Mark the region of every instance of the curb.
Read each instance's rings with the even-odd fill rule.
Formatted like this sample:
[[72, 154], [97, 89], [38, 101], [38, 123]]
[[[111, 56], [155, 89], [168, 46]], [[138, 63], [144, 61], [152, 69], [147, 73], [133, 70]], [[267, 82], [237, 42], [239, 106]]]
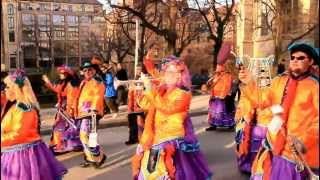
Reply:
[[[109, 122], [100, 122], [99, 125], [98, 129], [102, 129], [111, 128], [115, 127], [128, 126], [128, 122], [126, 118], [120, 118], [122, 119], [117, 119], [117, 121]], [[199, 111], [191, 112], [189, 113], [191, 117], [202, 116], [200, 115], [205, 115], [209, 112], [206, 110], [204, 111]], [[47, 135], [51, 134], [52, 130], [52, 128], [45, 128], [47, 129], [40, 130], [40, 135]]]

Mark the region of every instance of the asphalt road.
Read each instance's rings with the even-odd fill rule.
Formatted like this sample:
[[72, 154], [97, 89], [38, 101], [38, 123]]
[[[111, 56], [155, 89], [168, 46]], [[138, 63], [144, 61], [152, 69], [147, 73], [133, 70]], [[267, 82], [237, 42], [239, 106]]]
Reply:
[[[136, 145], [128, 146], [124, 144], [128, 137], [128, 129], [123, 126], [119, 127], [109, 128], [99, 130], [99, 142], [102, 146], [108, 157], [107, 161], [99, 170], [92, 168], [82, 168], [78, 166], [82, 162], [83, 157], [81, 152], [73, 152], [66, 154], [57, 156], [58, 160], [62, 162], [67, 167], [69, 171], [64, 178], [66, 180], [84, 180], [88, 179], [93, 180], [110, 180], [114, 179], [121, 180], [131, 180], [131, 168], [130, 159], [135, 151]], [[192, 120], [198, 137], [201, 144], [201, 149], [208, 162], [210, 169], [214, 174], [212, 179], [217, 180], [242, 180], [249, 179], [248, 175], [241, 174], [238, 170], [236, 164], [236, 158], [233, 145], [234, 133], [233, 131], [220, 129], [213, 131], [207, 132], [203, 129], [207, 128], [206, 115], [192, 116]], [[43, 136], [44, 140], [48, 142], [50, 136]]]

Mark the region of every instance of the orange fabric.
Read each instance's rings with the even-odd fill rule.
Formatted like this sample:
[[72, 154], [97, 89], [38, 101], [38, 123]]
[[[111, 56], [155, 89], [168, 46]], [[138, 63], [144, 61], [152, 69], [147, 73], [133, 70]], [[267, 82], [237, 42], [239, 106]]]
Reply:
[[94, 109], [98, 111], [97, 115], [103, 116], [104, 112], [104, 100], [105, 86], [103, 82], [99, 82], [93, 78], [92, 79], [88, 81], [84, 80], [81, 82], [80, 87], [78, 91], [77, 99], [73, 102], [75, 103], [74, 107], [76, 107], [77, 111], [77, 118], [81, 118], [89, 115], [87, 111], [85, 113], [84, 106], [88, 105], [89, 107], [87, 108], [92, 109]]
[[73, 87], [69, 82], [64, 89], [65, 90], [62, 90], [63, 86], [63, 84], [53, 85], [50, 83], [46, 83], [46, 86], [50, 89], [56, 93], [57, 93], [58, 100], [58, 104], [61, 105], [62, 101], [61, 97], [62, 98], [66, 97], [67, 101], [66, 111], [71, 115], [73, 115], [74, 111], [73, 105], [74, 103], [75, 98], [75, 94], [77, 94], [78, 89], [77, 87]]
[[173, 157], [175, 153], [176, 149], [175, 148], [172, 144], [167, 144], [169, 145], [166, 145], [164, 149], [165, 153], [165, 165], [169, 176], [171, 180], [175, 179], [175, 173], [176, 169], [175, 169]]
[[154, 66], [153, 60], [149, 58], [145, 58], [143, 62], [146, 69], [149, 74], [154, 78], [158, 78], [160, 77], [160, 73]]
[[38, 133], [38, 117], [37, 113], [35, 109], [31, 109], [31, 111], [25, 112], [22, 111], [14, 105], [8, 110], [8, 111], [3, 118], [1, 122], [1, 127], [3, 130], [3, 134], [1, 134], [1, 147], [8, 147], [14, 145], [28, 143], [33, 142], [40, 139], [40, 135]]
[[[311, 77], [306, 78], [298, 81], [296, 89], [297, 94], [293, 100], [292, 104], [288, 113], [287, 128], [287, 134], [296, 137], [306, 146], [307, 150], [305, 158], [309, 166], [315, 168], [319, 167], [319, 98], [319, 83]], [[266, 92], [266, 96], [263, 96], [260, 102], [261, 108], [267, 108], [277, 104], [281, 104], [281, 100], [282, 98], [285, 85], [289, 77], [288, 75], [283, 75], [272, 80], [272, 84], [270, 90]], [[249, 100], [254, 104], [258, 104], [258, 99], [252, 97], [257, 97], [257, 87], [251, 84], [246, 87], [241, 87], [243, 91], [247, 94], [251, 94], [252, 98]], [[291, 151], [289, 143], [285, 142], [283, 151], [279, 154], [289, 160], [294, 161], [294, 157]], [[276, 140], [276, 136], [269, 136], [268, 140], [271, 144], [273, 148]]]
[[140, 171], [142, 156], [143, 158], [143, 154], [136, 154], [132, 157], [131, 161], [132, 167], [132, 175], [135, 179], [137, 177]]
[[280, 133], [277, 134], [277, 136], [274, 147], [274, 152], [276, 155], [280, 155], [280, 154], [284, 148], [285, 142], [286, 144], [287, 128], [288, 116], [290, 108], [292, 104], [296, 94], [297, 82], [298, 81], [291, 78], [289, 78], [288, 82], [285, 89], [286, 92], [284, 93], [286, 94], [283, 98], [282, 106], [284, 110], [284, 111], [282, 114], [282, 120], [284, 121], [281, 130], [280, 128]]
[[219, 97], [223, 99], [224, 98], [229, 94], [231, 89], [233, 77], [231, 77], [233, 76], [229, 73], [224, 72], [219, 75], [215, 76], [213, 80], [213, 84], [211, 88], [211, 96], [214, 97]]

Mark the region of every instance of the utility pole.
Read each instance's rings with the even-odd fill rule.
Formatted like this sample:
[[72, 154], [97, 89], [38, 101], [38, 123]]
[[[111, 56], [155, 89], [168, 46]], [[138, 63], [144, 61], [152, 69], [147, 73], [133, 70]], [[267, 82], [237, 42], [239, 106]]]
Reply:
[[136, 34], [135, 49], [135, 55], [134, 70], [134, 77], [136, 77], [136, 69], [138, 64], [139, 54], [140, 43], [139, 38], [140, 34], [139, 36], [139, 30], [140, 22], [139, 18], [134, 19], [136, 20]]

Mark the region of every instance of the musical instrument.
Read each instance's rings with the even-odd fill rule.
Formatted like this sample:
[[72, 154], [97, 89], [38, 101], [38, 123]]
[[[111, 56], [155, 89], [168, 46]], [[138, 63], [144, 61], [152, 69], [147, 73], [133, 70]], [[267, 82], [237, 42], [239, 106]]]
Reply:
[[75, 124], [75, 120], [66, 113], [63, 109], [59, 108], [58, 107], [58, 112], [57, 110], [58, 114], [59, 114], [66, 120], [69, 125], [70, 125], [75, 129], [77, 129], [77, 126]]
[[304, 158], [303, 154], [298, 147], [297, 143], [297, 139], [293, 136], [289, 136], [289, 139], [290, 137], [292, 148], [293, 146], [292, 152], [296, 160], [296, 164], [297, 162], [295, 169], [298, 172], [302, 172], [306, 167], [306, 169], [310, 176], [309, 175], [310, 180], [319, 180], [319, 176], [316, 175], [311, 169]]
[[97, 137], [98, 139], [97, 130], [97, 125], [96, 112], [93, 111], [91, 114], [91, 130], [89, 134], [88, 146], [90, 147], [94, 147], [98, 146], [98, 141]]

